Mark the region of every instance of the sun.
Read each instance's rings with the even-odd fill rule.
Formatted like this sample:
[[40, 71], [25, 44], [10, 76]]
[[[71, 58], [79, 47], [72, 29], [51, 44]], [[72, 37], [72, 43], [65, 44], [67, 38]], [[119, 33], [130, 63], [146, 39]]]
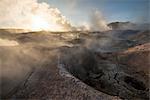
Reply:
[[39, 31], [43, 30], [50, 31], [58, 31], [62, 30], [62, 27], [56, 23], [55, 24], [53, 20], [49, 20], [39, 15], [36, 15], [32, 17], [31, 25], [32, 23], [31, 28], [33, 31]]

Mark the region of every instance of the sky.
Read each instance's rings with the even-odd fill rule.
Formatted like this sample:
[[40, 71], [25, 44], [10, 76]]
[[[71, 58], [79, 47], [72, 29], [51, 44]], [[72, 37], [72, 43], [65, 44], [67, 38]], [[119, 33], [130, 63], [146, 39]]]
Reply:
[[89, 22], [90, 20], [90, 16], [91, 16], [93, 11], [96, 10], [100, 11], [103, 15], [105, 19], [106, 19], [109, 24], [109, 22], [120, 21], [124, 21], [141, 22], [146, 22], [149, 20], [148, 17], [149, 10], [150, 0], [37, 0], [40, 2], [46, 2], [50, 5], [58, 8], [64, 16], [66, 16], [68, 20], [70, 20], [73, 24], [77, 25], [80, 23]]
[[39, 30], [60, 31], [89, 30], [99, 30], [103, 31], [110, 30], [110, 29], [107, 25], [108, 23], [117, 21], [124, 22], [128, 21], [136, 23], [150, 23], [150, 14], [149, 10], [150, 0], [0, 0], [0, 28], [12, 28], [27, 29], [36, 31]]

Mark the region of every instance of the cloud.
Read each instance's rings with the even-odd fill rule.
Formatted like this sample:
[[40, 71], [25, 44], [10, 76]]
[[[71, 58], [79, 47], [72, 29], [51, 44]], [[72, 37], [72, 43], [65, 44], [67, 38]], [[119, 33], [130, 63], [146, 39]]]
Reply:
[[63, 16], [59, 10], [59, 9], [52, 7], [46, 3], [38, 3], [37, 0], [1, 0], [0, 3], [0, 8], [1, 6], [0, 13], [0, 20], [1, 18], [0, 24], [0, 28], [17, 28], [30, 29], [34, 30], [39, 29], [43, 30], [58, 31], [62, 31], [71, 30], [72, 28], [71, 23], [67, 20], [65, 16]]

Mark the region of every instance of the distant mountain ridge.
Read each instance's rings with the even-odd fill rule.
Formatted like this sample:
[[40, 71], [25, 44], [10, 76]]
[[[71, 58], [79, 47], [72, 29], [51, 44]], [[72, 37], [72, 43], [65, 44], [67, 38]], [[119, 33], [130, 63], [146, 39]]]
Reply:
[[112, 22], [108, 24], [109, 27], [114, 30], [148, 30], [149, 28], [149, 24], [147, 23], [142, 23], [144, 24], [138, 23], [133, 23], [129, 21], [125, 22]]

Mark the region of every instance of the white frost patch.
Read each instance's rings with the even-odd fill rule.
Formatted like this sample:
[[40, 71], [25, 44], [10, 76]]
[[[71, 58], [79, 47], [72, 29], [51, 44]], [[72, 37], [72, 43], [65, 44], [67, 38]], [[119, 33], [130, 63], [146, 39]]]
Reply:
[[0, 38], [0, 46], [16, 46], [20, 44], [18, 42], [13, 40], [3, 39]]

